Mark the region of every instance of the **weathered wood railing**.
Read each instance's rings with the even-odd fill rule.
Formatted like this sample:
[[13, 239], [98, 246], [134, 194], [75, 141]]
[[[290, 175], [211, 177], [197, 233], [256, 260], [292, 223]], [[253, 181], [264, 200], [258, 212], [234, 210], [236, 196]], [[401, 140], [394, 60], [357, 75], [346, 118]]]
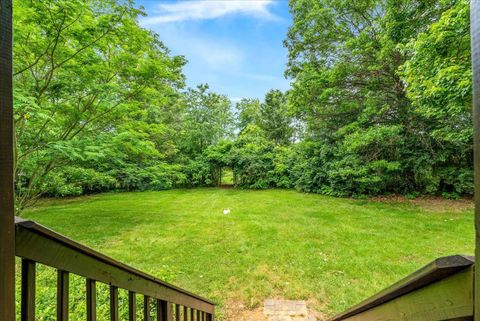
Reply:
[[144, 295], [143, 313], [145, 321], [150, 321], [152, 302], [156, 307], [156, 320], [163, 321], [209, 321], [214, 319], [214, 305], [211, 301], [159, 280], [154, 277], [112, 259], [34, 222], [16, 218], [15, 223], [15, 247], [16, 255], [22, 259], [21, 287], [21, 321], [35, 321], [35, 293], [36, 263], [43, 264], [57, 269], [57, 321], [67, 321], [69, 312], [69, 274], [72, 273], [86, 278], [86, 309], [87, 321], [96, 321], [96, 281], [110, 285], [110, 321], [119, 321], [119, 310], [118, 289], [124, 289], [128, 291], [128, 309], [129, 321], [135, 321], [136, 315], [136, 294]]
[[474, 257], [456, 255], [438, 259], [368, 299], [329, 320], [334, 321], [346, 320], [351, 321], [385, 321], [389, 320], [416, 321], [473, 320], [474, 306]]

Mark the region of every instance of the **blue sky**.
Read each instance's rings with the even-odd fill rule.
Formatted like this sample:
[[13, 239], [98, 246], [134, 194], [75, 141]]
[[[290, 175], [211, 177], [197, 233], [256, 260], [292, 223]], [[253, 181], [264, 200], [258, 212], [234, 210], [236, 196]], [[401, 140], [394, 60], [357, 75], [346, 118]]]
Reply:
[[269, 89], [287, 90], [290, 82], [284, 78], [283, 74], [287, 60], [287, 52], [282, 43], [291, 22], [287, 0], [144, 0], [137, 0], [137, 4], [143, 6], [147, 11], [148, 17], [141, 19], [141, 25], [158, 33], [165, 44], [175, 55], [184, 55], [189, 62], [184, 69], [187, 79], [187, 85], [192, 87], [202, 83], [208, 83], [213, 91], [226, 95], [235, 102], [242, 98], [262, 98]]

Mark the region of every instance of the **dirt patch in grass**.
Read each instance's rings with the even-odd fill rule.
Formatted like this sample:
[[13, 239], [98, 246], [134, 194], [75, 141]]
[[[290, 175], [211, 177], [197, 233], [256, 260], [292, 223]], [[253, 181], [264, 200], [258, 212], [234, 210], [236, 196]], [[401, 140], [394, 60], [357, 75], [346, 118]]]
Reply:
[[[243, 303], [239, 300], [229, 300], [226, 306], [226, 317], [225, 321], [267, 321], [267, 316], [263, 312], [264, 305], [263, 302], [259, 306], [254, 309], [250, 309]], [[307, 301], [308, 312], [310, 316], [315, 316], [318, 321], [327, 320], [327, 317], [321, 313], [311, 309], [311, 307], [318, 305], [318, 302], [313, 298]]]
[[439, 197], [421, 197], [413, 199], [409, 199], [403, 196], [397, 195], [389, 196], [373, 197], [369, 200], [376, 202], [389, 203], [405, 203], [414, 205], [419, 207], [426, 211], [431, 212], [442, 213], [446, 212], [457, 213], [463, 212], [474, 209], [474, 203], [473, 199], [469, 198], [463, 198], [455, 200], [451, 199], [447, 199]]
[[307, 306], [309, 310], [309, 313], [317, 318], [318, 321], [320, 321], [327, 320], [329, 317], [323, 313], [318, 310], [314, 309], [316, 308], [320, 308], [321, 309], [326, 307], [326, 303], [320, 303], [317, 299], [313, 298], [311, 298], [307, 300]]
[[226, 321], [267, 321], [267, 317], [263, 313], [263, 305], [260, 306], [252, 310], [248, 309], [246, 305], [239, 301], [230, 300], [226, 306]]

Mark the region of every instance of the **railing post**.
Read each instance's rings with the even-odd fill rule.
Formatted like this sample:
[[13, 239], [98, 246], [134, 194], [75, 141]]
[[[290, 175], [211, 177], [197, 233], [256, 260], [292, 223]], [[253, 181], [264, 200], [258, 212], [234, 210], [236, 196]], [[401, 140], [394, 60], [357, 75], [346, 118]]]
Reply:
[[69, 313], [69, 272], [58, 270], [57, 275], [57, 321], [68, 321]]
[[129, 307], [128, 306], [129, 321], [136, 321], [136, 293], [132, 291], [129, 291], [128, 296], [129, 294], [129, 299], [128, 303]]
[[96, 281], [91, 279], [87, 279], [86, 282], [86, 305], [87, 321], [96, 321]]
[[36, 266], [35, 262], [27, 259], [23, 259], [22, 262], [21, 290], [21, 321], [35, 321], [35, 295], [36, 273]]
[[118, 321], [119, 319], [119, 312], [118, 293], [118, 287], [110, 285], [110, 321]]
[[14, 226], [14, 200], [13, 167], [14, 157], [13, 150], [13, 104], [12, 71], [13, 66], [12, 59], [12, 0], [0, 0], [0, 320], [5, 321], [15, 321], [15, 249]]
[[471, 0], [470, 5], [471, 41], [473, 88], [473, 114], [474, 136], [474, 162], [475, 184], [475, 221], [476, 239], [475, 262], [474, 307], [474, 321], [480, 321], [480, 235], [480, 0]]

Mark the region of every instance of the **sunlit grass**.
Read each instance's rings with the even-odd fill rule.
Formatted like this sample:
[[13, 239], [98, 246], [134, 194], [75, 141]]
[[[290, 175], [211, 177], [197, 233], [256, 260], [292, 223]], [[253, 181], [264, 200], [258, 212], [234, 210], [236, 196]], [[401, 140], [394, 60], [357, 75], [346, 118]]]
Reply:
[[[250, 308], [258, 307], [265, 298], [272, 297], [309, 300], [318, 311], [328, 315], [338, 312], [383, 288], [439, 256], [473, 253], [473, 212], [469, 210], [426, 211], [412, 204], [396, 203], [390, 204], [360, 200], [340, 199], [285, 190], [270, 190], [260, 191], [214, 188], [155, 192], [106, 194], [67, 200], [46, 201], [23, 215], [117, 259], [219, 303], [219, 312], [223, 315], [225, 304], [230, 301], [240, 301]], [[231, 209], [229, 216], [222, 213], [224, 209]]]
[[222, 172], [222, 179], [221, 184], [224, 185], [231, 185], [234, 183], [233, 178], [233, 171], [230, 169], [223, 169]]

